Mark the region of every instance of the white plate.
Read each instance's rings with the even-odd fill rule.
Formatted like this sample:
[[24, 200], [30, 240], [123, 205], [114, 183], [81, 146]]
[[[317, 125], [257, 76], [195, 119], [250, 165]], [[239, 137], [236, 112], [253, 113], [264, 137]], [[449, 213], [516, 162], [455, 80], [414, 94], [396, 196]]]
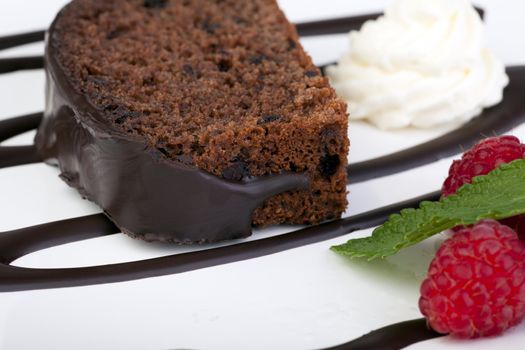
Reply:
[[[351, 236], [347, 236], [256, 259], [170, 276], [104, 285], [0, 294], [0, 349], [7, 349], [251, 349], [318, 349], [346, 342], [388, 324], [421, 317], [417, 307], [419, 285], [441, 237], [423, 243], [383, 262], [371, 264], [349, 261], [329, 251], [331, 245], [344, 242]], [[57, 170], [40, 163], [0, 170], [0, 232], [51, 221], [100, 212], [96, 206], [83, 200], [57, 177]], [[200, 248], [184, 248], [139, 242], [119, 234], [43, 250], [18, 260], [14, 265], [32, 267], [76, 267], [136, 260], [173, 254]], [[450, 163], [448, 159], [418, 169], [371, 181], [350, 186], [348, 216], [439, 189]], [[525, 64], [525, 23], [522, 19], [525, 4], [518, 0], [499, 1], [478, 1], [488, 10], [489, 46], [508, 64]], [[0, 119], [43, 109], [43, 72], [35, 71], [0, 76]], [[352, 145], [350, 158], [352, 162], [388, 153], [436, 136], [443, 131], [421, 132], [412, 130], [395, 133], [380, 132], [365, 124], [352, 124], [350, 134]], [[65, 0], [21, 0], [5, 2], [0, 15], [0, 35], [46, 27]], [[366, 0], [281, 0], [282, 6], [293, 21], [319, 19], [380, 10], [386, 2]], [[444, 346], [454, 349], [522, 349], [525, 342], [525, 324], [498, 338], [461, 342], [443, 338], [413, 345], [412, 349], [438, 349]], [[346, 46], [346, 36], [304, 39], [305, 46], [319, 64], [336, 59]], [[41, 52], [42, 44], [0, 52], [0, 57]], [[252, 240], [286, 232], [292, 228], [280, 227], [257, 232]], [[30, 133], [10, 140], [9, 144], [31, 143]], [[512, 131], [525, 140], [525, 126]], [[351, 235], [355, 237], [370, 234], [370, 229]]]

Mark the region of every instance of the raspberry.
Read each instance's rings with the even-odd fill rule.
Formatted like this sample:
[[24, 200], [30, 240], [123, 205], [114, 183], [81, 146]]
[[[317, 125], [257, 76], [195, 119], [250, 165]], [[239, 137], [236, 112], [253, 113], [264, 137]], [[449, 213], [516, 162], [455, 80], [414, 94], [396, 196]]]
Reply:
[[455, 193], [464, 183], [471, 183], [473, 177], [487, 174], [503, 163], [508, 163], [514, 160], [525, 157], [525, 145], [521, 144], [520, 140], [513, 136], [501, 136], [497, 137], [488, 138], [480, 142], [468, 151], [464, 153], [461, 160], [455, 160], [450, 168], [448, 177], [445, 181], [442, 188], [442, 193], [445, 197]]
[[463, 229], [442, 244], [430, 266], [426, 280], [421, 285], [419, 307], [431, 327], [439, 333], [448, 334], [461, 338], [472, 338], [496, 335], [517, 324], [525, 317], [525, 247], [512, 229], [493, 220], [483, 220], [472, 227]]
[[[449, 174], [442, 187], [442, 195], [445, 197], [455, 193], [460, 187], [466, 183], [471, 183], [473, 177], [487, 174], [503, 163], [508, 163], [514, 160], [524, 158], [525, 156], [525, 145], [521, 144], [520, 140], [513, 136], [502, 136], [496, 137], [488, 138], [480, 142], [464, 154], [461, 160], [455, 160], [450, 167]], [[515, 230], [520, 236], [525, 238], [525, 216], [522, 215], [500, 221], [509, 226]]]

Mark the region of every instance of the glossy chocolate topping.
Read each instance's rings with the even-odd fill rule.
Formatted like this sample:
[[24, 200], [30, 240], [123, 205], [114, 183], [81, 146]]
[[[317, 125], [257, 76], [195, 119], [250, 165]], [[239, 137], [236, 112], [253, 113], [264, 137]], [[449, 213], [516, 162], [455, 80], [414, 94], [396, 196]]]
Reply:
[[281, 174], [238, 182], [224, 180], [202, 171], [195, 167], [171, 160], [155, 148], [151, 148], [140, 138], [116, 128], [99, 109], [73, 87], [57, 59], [53, 38], [56, 20], [49, 29], [45, 58], [47, 82], [46, 91], [46, 110], [35, 140], [38, 153], [46, 162], [59, 164], [62, 179], [75, 188], [86, 198], [99, 204], [110, 219], [116, 223], [122, 231], [132, 236], [149, 241], [161, 241], [181, 243], [206, 243], [251, 236], [251, 217], [253, 210], [263, 203], [265, 199], [289, 190], [308, 189], [309, 179], [303, 174]]

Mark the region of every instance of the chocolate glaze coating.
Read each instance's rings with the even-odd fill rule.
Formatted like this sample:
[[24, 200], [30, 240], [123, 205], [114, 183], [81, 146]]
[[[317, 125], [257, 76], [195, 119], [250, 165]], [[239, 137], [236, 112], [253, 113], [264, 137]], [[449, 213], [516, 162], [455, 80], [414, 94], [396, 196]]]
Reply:
[[54, 23], [49, 30], [45, 58], [47, 80], [46, 93], [46, 110], [35, 140], [38, 153], [46, 162], [58, 164], [62, 172], [61, 178], [81, 193], [84, 197], [97, 203], [122, 231], [135, 237], [150, 241], [166, 241], [180, 243], [198, 243], [213, 242], [251, 236], [251, 212], [266, 199], [285, 191], [308, 188], [308, 177], [298, 174], [286, 174], [254, 179], [242, 182], [233, 182], [220, 179], [191, 166], [167, 159], [157, 150], [148, 147], [142, 139], [115, 128], [86, 97], [75, 90], [55, 57], [55, 48], [49, 39], [54, 33]]

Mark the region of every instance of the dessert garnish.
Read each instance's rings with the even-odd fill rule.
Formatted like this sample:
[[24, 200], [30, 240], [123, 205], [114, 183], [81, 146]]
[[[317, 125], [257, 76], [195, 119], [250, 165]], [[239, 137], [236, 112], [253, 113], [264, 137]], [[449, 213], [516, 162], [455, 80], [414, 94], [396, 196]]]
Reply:
[[472, 227], [466, 228], [456, 233], [442, 244], [430, 265], [427, 278], [421, 285], [419, 307], [432, 329], [443, 334], [449, 334], [461, 338], [473, 338], [497, 335], [522, 321], [525, 315], [525, 246], [512, 229], [494, 220], [483, 220]]
[[510, 163], [501, 165], [486, 175], [479, 176], [472, 178], [472, 183], [465, 183], [455, 194], [443, 197], [438, 201], [423, 201], [418, 209], [404, 209], [398, 214], [392, 215], [386, 223], [374, 230], [372, 236], [358, 239], [353, 239], [344, 244], [332, 247], [335, 252], [351, 257], [373, 259], [382, 258], [392, 255], [404, 248], [411, 246], [436, 234], [459, 225], [467, 226], [474, 224], [482, 219], [494, 219], [499, 220], [525, 213], [525, 159], [519, 159]]
[[482, 109], [499, 103], [502, 99], [502, 92], [508, 81], [503, 64], [485, 47], [482, 20], [469, 0], [396, 0], [385, 10], [385, 15], [376, 20], [365, 23], [361, 30], [350, 32], [350, 52], [343, 56], [337, 65], [327, 68], [327, 73], [340, 96], [348, 101], [350, 118], [367, 120], [383, 130], [409, 127], [429, 128], [440, 124], [465, 122], [480, 114]]
[[[449, 170], [449, 175], [444, 183], [441, 191], [443, 196], [447, 196], [456, 193], [457, 189], [466, 183], [470, 183], [473, 177], [487, 174], [501, 164], [508, 163], [514, 160], [524, 158], [525, 156], [525, 145], [515, 136], [506, 135], [504, 136], [488, 138], [480, 142], [464, 154], [461, 160], [455, 160], [452, 164]], [[501, 222], [515, 230], [521, 237], [525, 237], [525, 216], [519, 215], [513, 217], [501, 220]]]
[[374, 231], [371, 237], [352, 240], [343, 245], [332, 247], [335, 252], [352, 257], [364, 257], [370, 260], [391, 255], [402, 249], [447, 229], [454, 229], [454, 234], [441, 245], [429, 267], [427, 277], [421, 285], [419, 307], [428, 324], [434, 331], [460, 338], [474, 338], [498, 335], [521, 322], [525, 316], [525, 246], [516, 232], [522, 229], [525, 210], [525, 146], [515, 136], [501, 136], [484, 139], [462, 155], [462, 159], [453, 161], [442, 189], [440, 202], [422, 202], [419, 209], [405, 209], [391, 217], [385, 224]]
[[524, 158], [525, 154], [525, 147], [516, 136], [508, 135], [503, 136], [488, 138], [481, 141], [469, 150], [465, 152], [460, 160], [454, 160], [449, 170], [449, 174], [443, 185], [442, 190], [443, 196], [447, 196], [456, 193], [457, 189], [466, 183], [470, 183], [473, 177], [481, 175], [485, 175], [496, 168], [501, 164], [508, 163], [514, 160]]

